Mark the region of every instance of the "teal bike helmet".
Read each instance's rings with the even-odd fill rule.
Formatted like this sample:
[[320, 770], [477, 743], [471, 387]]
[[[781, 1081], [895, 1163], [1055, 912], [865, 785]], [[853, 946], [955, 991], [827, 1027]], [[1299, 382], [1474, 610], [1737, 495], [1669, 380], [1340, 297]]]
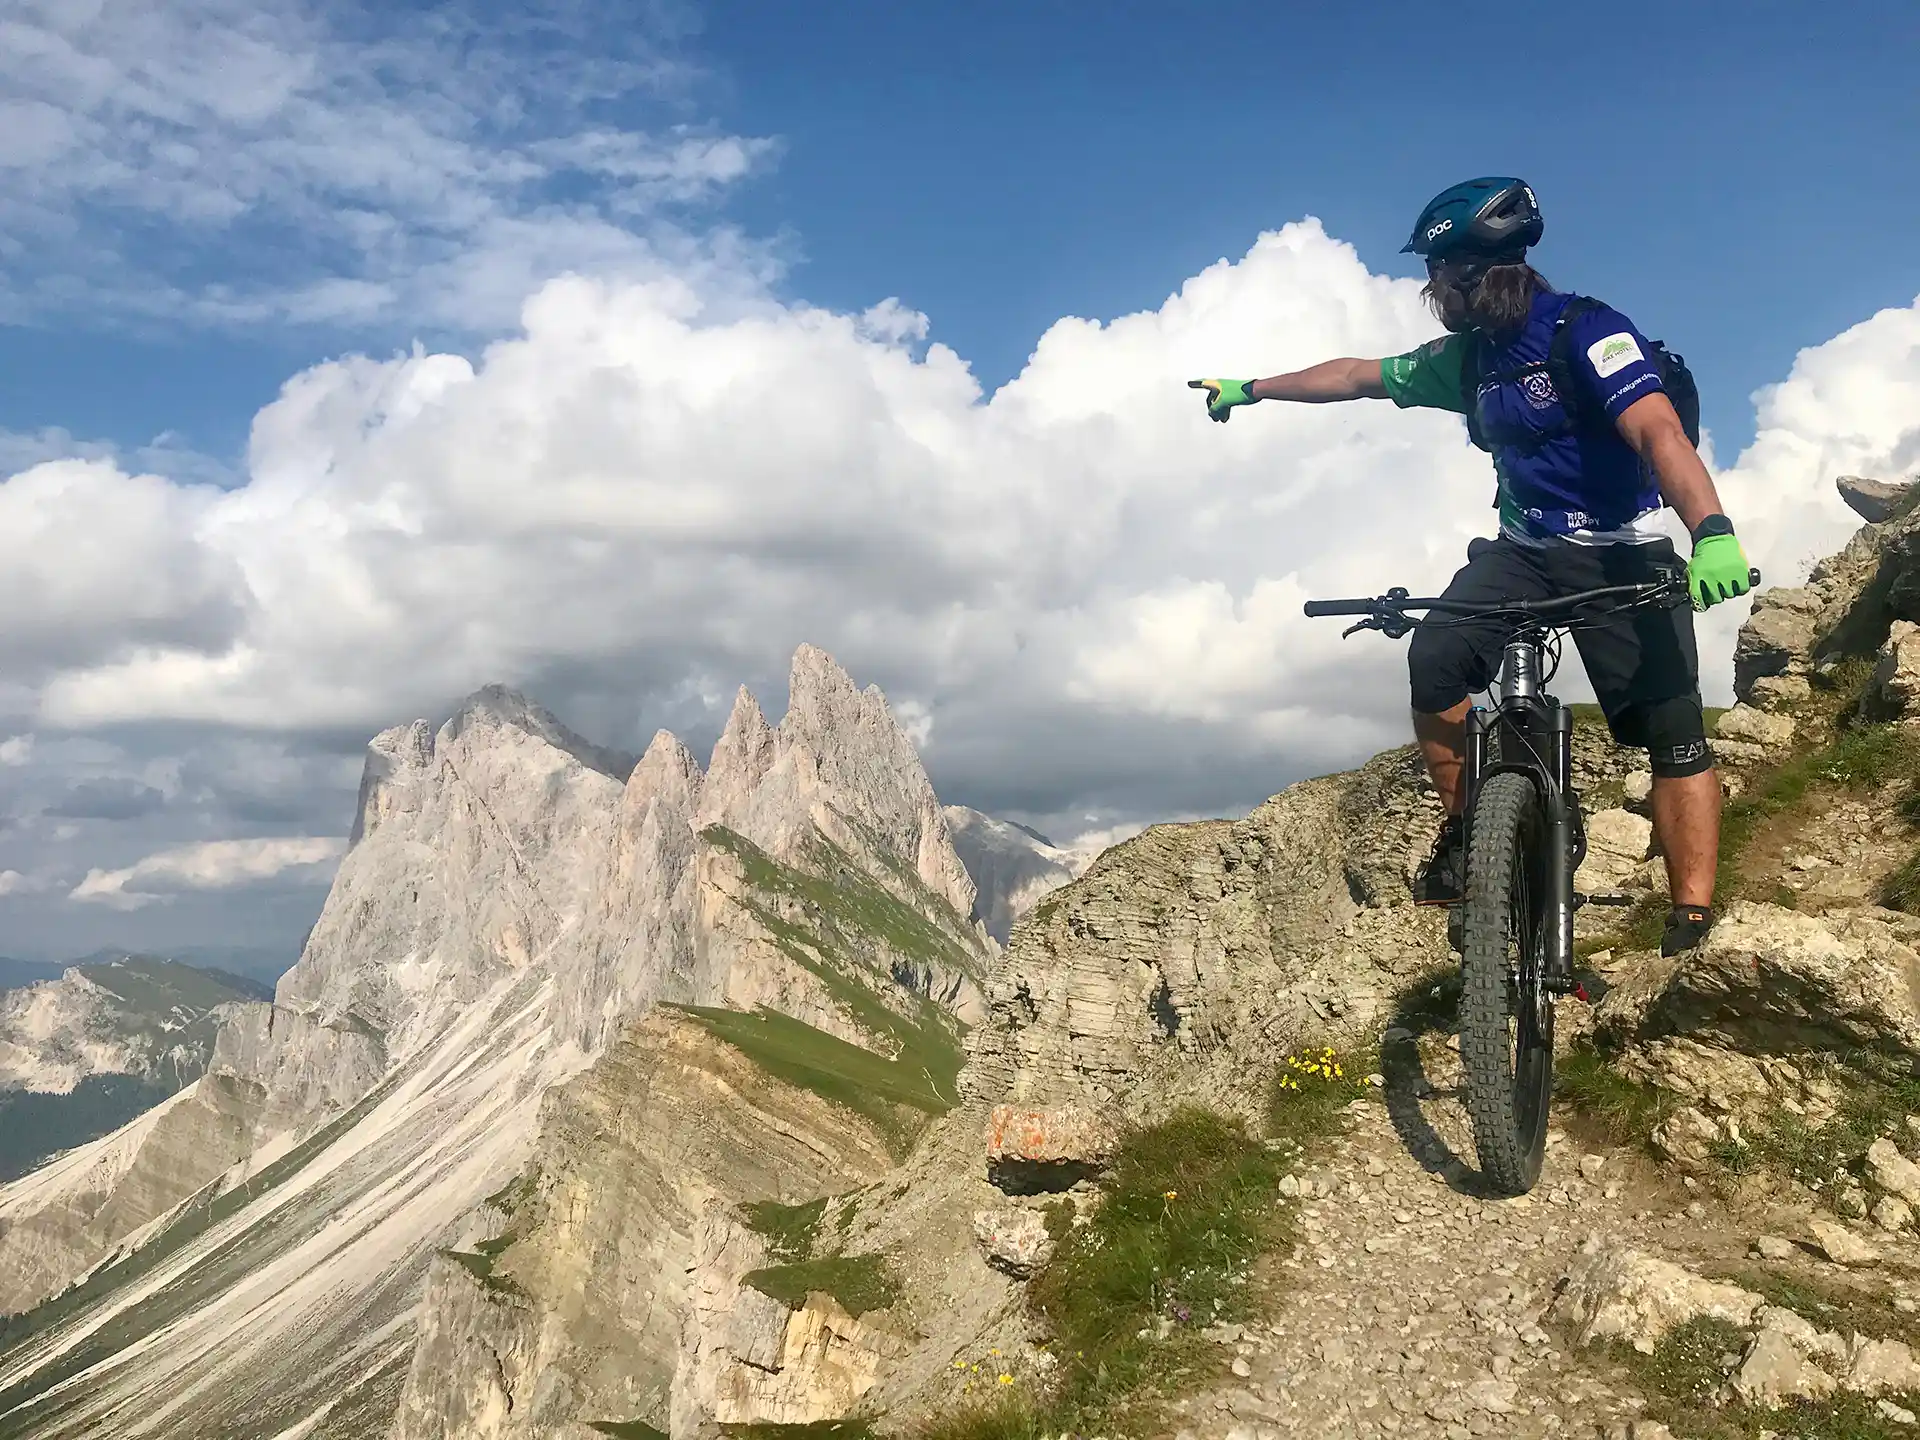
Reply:
[[1524, 181], [1511, 177], [1485, 177], [1455, 184], [1426, 204], [1402, 253], [1416, 253], [1431, 262], [1451, 257], [1517, 260], [1525, 249], [1537, 243], [1543, 232], [1543, 220], [1533, 192]]

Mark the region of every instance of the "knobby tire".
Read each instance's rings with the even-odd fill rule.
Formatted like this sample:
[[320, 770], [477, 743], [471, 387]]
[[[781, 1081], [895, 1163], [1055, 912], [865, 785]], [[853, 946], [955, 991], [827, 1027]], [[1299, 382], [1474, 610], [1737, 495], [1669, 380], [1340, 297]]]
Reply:
[[1482, 1174], [1495, 1191], [1523, 1194], [1537, 1182], [1543, 1158], [1552, 1081], [1552, 1003], [1549, 997], [1536, 1004], [1544, 926], [1544, 829], [1537, 791], [1526, 775], [1500, 772], [1486, 778], [1475, 801], [1461, 922], [1462, 960], [1461, 1051], [1467, 1102]]

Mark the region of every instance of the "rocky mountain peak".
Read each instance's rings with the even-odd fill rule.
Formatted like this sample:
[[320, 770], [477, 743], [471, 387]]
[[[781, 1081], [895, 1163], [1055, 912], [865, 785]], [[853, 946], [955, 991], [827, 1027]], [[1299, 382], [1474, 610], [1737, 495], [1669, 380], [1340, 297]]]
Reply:
[[669, 731], [662, 729], [657, 731], [628, 779], [622, 807], [629, 812], [649, 807], [656, 799], [667, 798], [690, 818], [693, 814], [704, 787], [704, 778], [698, 761], [685, 744]]
[[727, 822], [729, 816], [737, 816], [775, 761], [775, 735], [754, 695], [743, 685], [738, 691], [726, 725], [712, 752], [699, 819], [700, 826]]
[[569, 754], [588, 767], [617, 780], [624, 781], [634, 767], [634, 758], [626, 753], [593, 744], [567, 727], [552, 713], [516, 689], [497, 683], [482, 687], [467, 697], [440, 731], [439, 743], [458, 739], [480, 726], [510, 726]]
[[434, 734], [426, 720], [417, 720], [382, 731], [369, 742], [349, 844], [357, 847], [369, 832], [394, 813], [406, 808], [415, 784], [430, 772], [434, 756]]

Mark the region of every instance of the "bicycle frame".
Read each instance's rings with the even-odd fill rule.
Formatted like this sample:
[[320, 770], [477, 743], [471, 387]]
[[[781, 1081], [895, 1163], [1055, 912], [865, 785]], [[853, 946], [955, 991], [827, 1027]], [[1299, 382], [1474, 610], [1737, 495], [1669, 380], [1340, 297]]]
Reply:
[[[1520, 626], [1505, 646], [1496, 705], [1491, 710], [1476, 706], [1468, 712], [1464, 810], [1470, 826], [1480, 786], [1488, 776], [1504, 772], [1523, 774], [1534, 784], [1542, 811], [1545, 846], [1543, 883], [1548, 921], [1546, 952], [1542, 957], [1542, 992], [1567, 993], [1573, 989], [1573, 918], [1577, 903], [1572, 877], [1585, 856], [1586, 840], [1578, 796], [1571, 785], [1572, 712], [1542, 688], [1542, 661], [1549, 630], [1536, 622]], [[1513, 737], [1494, 759], [1491, 744], [1504, 733]]]

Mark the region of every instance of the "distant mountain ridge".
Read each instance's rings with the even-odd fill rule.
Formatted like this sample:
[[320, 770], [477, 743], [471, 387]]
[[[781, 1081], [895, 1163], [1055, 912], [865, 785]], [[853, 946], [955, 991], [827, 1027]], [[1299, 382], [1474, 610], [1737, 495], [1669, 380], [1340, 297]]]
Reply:
[[206, 945], [169, 946], [164, 952], [143, 950], [132, 947], [104, 947], [75, 958], [56, 961], [24, 960], [0, 955], [0, 992], [61, 977], [71, 967], [104, 963], [135, 955], [170, 961], [210, 973], [223, 974], [237, 984], [253, 988], [270, 997], [274, 982], [297, 958], [297, 952], [264, 947]]
[[93, 1140], [198, 1079], [211, 1059], [215, 1036], [234, 1005], [268, 998], [272, 992], [255, 980], [178, 963], [165, 957], [104, 951], [65, 967], [58, 976], [0, 992], [0, 1179], [16, 1177], [56, 1152]]
[[26, 961], [0, 955], [0, 991], [12, 989], [46, 980], [57, 979], [74, 962], [48, 962]]
[[956, 850], [979, 888], [975, 912], [998, 943], [1006, 944], [1013, 926], [1050, 893], [1082, 875], [1098, 852], [1092, 848], [1062, 847], [1030, 827], [959, 805], [948, 805], [944, 810]]

